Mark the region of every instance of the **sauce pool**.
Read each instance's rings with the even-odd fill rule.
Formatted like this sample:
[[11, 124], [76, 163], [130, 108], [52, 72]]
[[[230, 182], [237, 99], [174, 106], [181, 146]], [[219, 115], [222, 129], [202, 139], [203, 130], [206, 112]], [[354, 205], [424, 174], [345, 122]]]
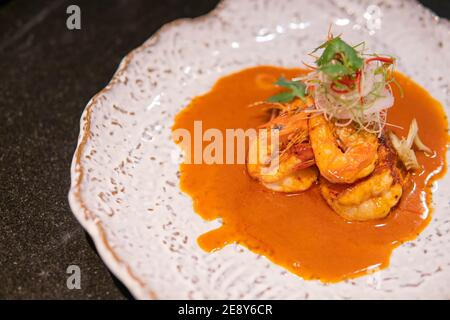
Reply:
[[[276, 193], [266, 189], [248, 176], [245, 164], [181, 164], [180, 186], [183, 191], [192, 197], [195, 211], [206, 220], [222, 219], [222, 226], [198, 237], [198, 243], [206, 251], [217, 250], [230, 243], [238, 243], [282, 266], [305, 279], [318, 279], [324, 282], [335, 282], [369, 273], [387, 267], [392, 250], [406, 241], [416, 238], [430, 221], [431, 186], [436, 179], [443, 176], [446, 167], [445, 158], [448, 142], [447, 119], [442, 106], [421, 87], [400, 73], [396, 73], [395, 77], [403, 89], [405, 95], [401, 98], [399, 90], [393, 85], [395, 104], [388, 112], [388, 122], [404, 129], [391, 128], [398, 136], [406, 136], [412, 119], [417, 118], [421, 140], [436, 153], [431, 156], [416, 152], [419, 163], [423, 166], [423, 170], [412, 175], [404, 186], [402, 199], [385, 219], [363, 222], [348, 222], [338, 215], [324, 202], [317, 185], [303, 193], [293, 194]], [[173, 129], [185, 128], [194, 136], [194, 121], [202, 121], [203, 132], [209, 128], [219, 129], [225, 138], [225, 129], [255, 128], [268, 121], [268, 112], [258, 107], [248, 107], [252, 102], [263, 101], [280, 90], [272, 85], [280, 75], [290, 78], [303, 74], [303, 70], [263, 66], [244, 70], [220, 79], [209, 93], [196, 98], [177, 115]]]

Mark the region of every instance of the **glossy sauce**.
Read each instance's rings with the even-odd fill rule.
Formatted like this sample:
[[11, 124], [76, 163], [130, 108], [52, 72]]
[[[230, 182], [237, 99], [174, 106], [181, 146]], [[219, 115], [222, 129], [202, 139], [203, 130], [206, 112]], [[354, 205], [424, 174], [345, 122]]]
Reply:
[[[348, 222], [331, 210], [321, 196], [317, 185], [302, 193], [289, 195], [270, 191], [249, 177], [244, 164], [181, 164], [181, 189], [192, 197], [195, 211], [205, 219], [210, 220], [222, 218], [223, 224], [220, 228], [201, 235], [197, 242], [206, 251], [217, 250], [230, 243], [240, 243], [256, 253], [264, 255], [277, 264], [306, 279], [319, 279], [325, 282], [334, 282], [361, 275], [387, 267], [392, 250], [403, 242], [414, 239], [430, 221], [431, 182], [443, 175], [445, 168], [445, 154], [448, 142], [447, 120], [441, 105], [419, 86], [401, 74], [396, 74], [396, 78], [404, 90], [404, 98], [400, 97], [398, 89], [394, 86], [395, 104], [389, 111], [388, 122], [401, 126], [405, 129], [393, 129], [398, 135], [406, 136], [412, 118], [417, 118], [421, 140], [435, 152], [435, 156], [427, 156], [421, 152], [416, 152], [419, 163], [423, 165], [423, 171], [413, 175], [404, 188], [401, 202], [385, 219], [365, 222]], [[268, 112], [257, 107], [249, 108], [250, 104], [263, 100], [279, 91], [272, 83], [281, 75], [290, 78], [303, 73], [298, 69], [285, 69], [273, 67], [255, 67], [220, 79], [209, 93], [194, 99], [191, 104], [177, 115], [173, 129], [182, 128], [188, 129], [193, 136], [193, 121], [202, 120], [203, 129], [216, 128], [223, 131], [228, 128], [256, 128], [268, 120]]]

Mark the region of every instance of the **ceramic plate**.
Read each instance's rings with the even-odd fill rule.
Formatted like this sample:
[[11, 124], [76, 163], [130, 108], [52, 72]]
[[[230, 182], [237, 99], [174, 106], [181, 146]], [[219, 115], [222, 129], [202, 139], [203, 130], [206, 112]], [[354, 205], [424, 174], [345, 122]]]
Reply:
[[226, 0], [208, 15], [192, 20], [179, 20], [167, 25], [124, 59], [110, 84], [89, 102], [82, 116], [80, 135], [71, 170], [72, 183], [69, 198], [73, 213], [93, 238], [101, 256], [109, 268], [130, 290], [136, 298], [183, 299], [252, 299], [433, 298], [450, 298], [450, 215], [448, 192], [450, 185], [449, 174], [441, 180], [434, 198], [435, 211], [431, 223], [415, 241], [404, 244], [394, 251], [390, 266], [381, 272], [328, 286], [318, 281], [305, 281], [280, 267], [238, 245], [231, 245], [210, 255], [198, 247], [196, 239], [199, 235], [220, 225], [219, 221], [205, 222], [193, 211], [191, 198], [180, 191], [178, 177], [179, 149], [172, 141], [170, 129], [175, 115], [195, 97], [208, 91], [220, 77], [247, 67], [258, 65], [298, 66], [310, 48], [316, 47], [325, 36], [331, 23], [335, 34], [343, 32], [351, 44], [365, 40], [373, 51], [390, 53], [400, 58], [398, 68], [423, 86], [449, 110], [450, 38], [450, 23], [437, 17], [415, 1], [328, 1], [284, 0], [280, 1], [252, 0], [238, 1]]

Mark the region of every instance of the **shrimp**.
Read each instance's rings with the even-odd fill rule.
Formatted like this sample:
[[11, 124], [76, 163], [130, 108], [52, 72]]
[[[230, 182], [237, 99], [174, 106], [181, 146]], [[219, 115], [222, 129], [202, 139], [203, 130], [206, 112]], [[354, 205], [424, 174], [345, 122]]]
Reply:
[[316, 167], [310, 167], [303, 169], [294, 174], [286, 176], [278, 181], [270, 183], [261, 183], [267, 188], [274, 191], [288, 193], [304, 191], [310, 188], [317, 180], [318, 172]]
[[378, 149], [378, 156], [379, 160], [373, 173], [368, 177], [350, 186], [345, 186], [341, 184], [333, 184], [325, 179], [321, 179], [320, 184], [321, 194], [334, 211], [347, 220], [362, 221], [385, 218], [392, 208], [397, 204], [401, 197], [403, 181], [401, 170], [397, 167], [397, 155], [384, 138]]
[[326, 120], [323, 115], [314, 116], [309, 119], [309, 134], [312, 148], [314, 153], [316, 164], [319, 169], [322, 176], [333, 183], [352, 183], [359, 179], [366, 177], [373, 172], [377, 158], [377, 152], [378, 144], [376, 136], [363, 130], [359, 131], [352, 126], [348, 126], [340, 127]]
[[[280, 154], [274, 152], [274, 143], [267, 142], [265, 141], [270, 141], [269, 136], [263, 134], [251, 142], [248, 155], [247, 168], [249, 174], [254, 178], [268, 184], [277, 182], [293, 174], [302, 169], [308, 168], [314, 164], [312, 148], [307, 144], [298, 144], [293, 146], [288, 152]], [[266, 146], [266, 153], [262, 152]]]
[[[251, 141], [248, 153], [247, 170], [250, 176], [259, 181], [267, 188], [274, 191], [283, 192], [294, 192], [303, 191], [309, 188], [317, 180], [318, 172], [315, 168], [310, 167], [314, 165], [314, 155], [311, 147], [308, 141], [308, 115], [300, 109], [289, 104], [283, 112], [261, 127], [267, 130], [265, 134], [259, 134], [257, 138]], [[272, 134], [276, 129], [278, 141], [272, 141]], [[299, 105], [297, 101], [295, 105]]]

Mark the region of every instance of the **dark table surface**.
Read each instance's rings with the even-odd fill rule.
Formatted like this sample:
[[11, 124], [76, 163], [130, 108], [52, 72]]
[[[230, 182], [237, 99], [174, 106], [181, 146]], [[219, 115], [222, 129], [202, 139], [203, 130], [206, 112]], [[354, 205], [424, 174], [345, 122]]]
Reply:
[[[160, 0], [156, 1], [142, 0], [0, 0], [0, 298], [17, 299], [122, 299], [131, 297], [127, 290], [109, 272], [97, 254], [92, 242], [75, 219], [70, 210], [67, 199], [70, 182], [70, 165], [79, 132], [79, 119], [87, 101], [108, 83], [123, 56], [143, 42], [165, 23], [180, 17], [192, 17], [204, 14], [213, 8], [218, 1], [198, 0]], [[82, 30], [70, 32], [66, 27], [66, 7], [76, 3], [82, 11]], [[69, 290], [66, 285], [67, 275], [66, 270], [69, 265], [78, 265], [81, 270], [81, 290]], [[450, 17], [450, 1], [423, 1], [441, 15]]]

